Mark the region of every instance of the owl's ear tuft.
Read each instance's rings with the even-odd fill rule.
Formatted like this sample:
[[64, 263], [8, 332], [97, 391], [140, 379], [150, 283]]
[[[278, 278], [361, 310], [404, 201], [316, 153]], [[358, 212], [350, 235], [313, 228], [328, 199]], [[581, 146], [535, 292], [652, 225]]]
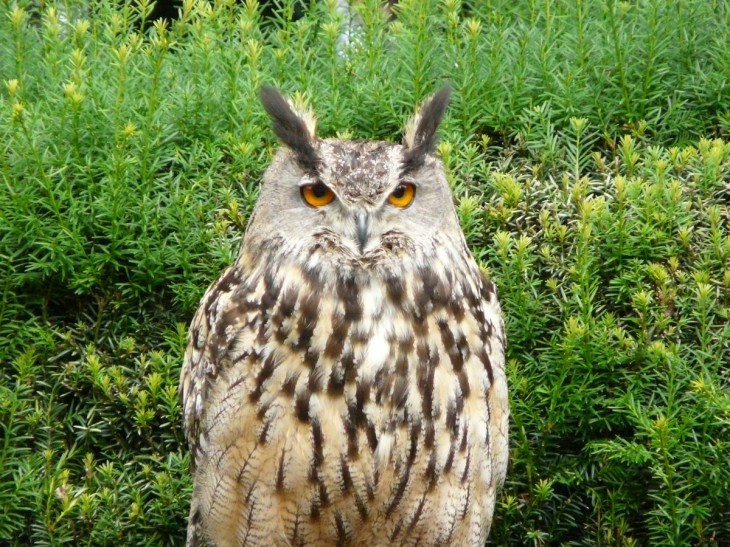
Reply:
[[409, 171], [419, 168], [423, 163], [426, 155], [434, 151], [437, 140], [437, 130], [443, 118], [450, 99], [451, 90], [448, 85], [437, 92], [425, 102], [407, 124], [404, 139], [404, 145], [406, 149], [404, 160], [404, 168]]
[[272, 128], [281, 142], [294, 153], [298, 163], [303, 170], [315, 172], [319, 160], [314, 147], [316, 122], [315, 118], [311, 110], [303, 108], [295, 108], [276, 88], [269, 86], [262, 86], [259, 92], [261, 103], [272, 121]]

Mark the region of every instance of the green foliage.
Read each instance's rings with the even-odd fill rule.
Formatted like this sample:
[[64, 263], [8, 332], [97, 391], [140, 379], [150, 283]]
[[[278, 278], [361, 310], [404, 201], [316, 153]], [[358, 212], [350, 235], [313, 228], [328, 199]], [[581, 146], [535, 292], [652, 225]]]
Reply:
[[539, 543], [585, 545], [721, 545], [730, 540], [726, 508], [730, 493], [730, 471], [724, 463], [730, 455], [730, 395], [727, 376], [730, 359], [730, 231], [728, 227], [728, 176], [730, 172], [730, 144], [702, 139], [697, 148], [639, 147], [627, 136], [612, 158], [594, 154], [595, 165], [587, 177], [567, 170], [555, 179], [533, 177], [534, 163], [490, 176], [494, 193], [484, 209], [479, 244], [493, 242], [484, 259], [499, 287], [507, 317], [512, 414], [512, 465], [492, 539], [497, 544]]
[[316, 107], [322, 134], [396, 139], [414, 103], [448, 80], [456, 91], [438, 150], [448, 168], [462, 224], [474, 254], [498, 284], [506, 315], [512, 404], [511, 467], [489, 541], [506, 545], [730, 545], [730, 398], [728, 380], [730, 357], [730, 145], [721, 139], [730, 132], [730, 13], [724, 2], [506, 1], [475, 2], [403, 0], [392, 23], [374, 0], [365, 0], [358, 10], [363, 22], [344, 51], [340, 42], [344, 22], [331, 1], [314, 3], [302, 20], [292, 21], [296, 1], [284, 1], [274, 21], [263, 21], [258, 3], [185, 1], [178, 23], [147, 22], [151, 3], [135, 3], [5, 3], [0, 10], [0, 429], [0, 544], [180, 545], [190, 492], [189, 463], [181, 434], [177, 386], [186, 326], [206, 286], [234, 257], [275, 142], [255, 95], [261, 82], [273, 82]]

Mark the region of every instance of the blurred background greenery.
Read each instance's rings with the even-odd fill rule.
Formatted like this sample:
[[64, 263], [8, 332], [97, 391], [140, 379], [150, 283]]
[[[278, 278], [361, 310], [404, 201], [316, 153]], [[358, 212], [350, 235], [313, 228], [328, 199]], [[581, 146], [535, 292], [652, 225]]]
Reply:
[[348, 15], [333, 1], [280, 1], [266, 14], [257, 2], [185, 0], [176, 19], [156, 20], [150, 1], [5, 1], [0, 7], [0, 442], [0, 543], [15, 545], [181, 545], [190, 495], [189, 462], [181, 432], [177, 385], [187, 325], [205, 288], [234, 257], [258, 190], [258, 181], [276, 145], [256, 95], [261, 83], [272, 83], [314, 105], [322, 134], [397, 140], [415, 104], [447, 81], [455, 90], [438, 149], [448, 169], [462, 225], [474, 254], [499, 287], [506, 315], [512, 412], [510, 469], [489, 542], [498, 545], [730, 545], [730, 321], [730, 7], [725, 0], [642, 1], [584, 0], [401, 0], [390, 15], [376, 0], [357, 1]]

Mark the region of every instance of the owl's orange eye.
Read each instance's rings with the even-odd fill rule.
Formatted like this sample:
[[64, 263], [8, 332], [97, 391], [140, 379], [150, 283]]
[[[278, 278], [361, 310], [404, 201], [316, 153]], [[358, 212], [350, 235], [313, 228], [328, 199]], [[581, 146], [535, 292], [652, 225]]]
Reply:
[[415, 196], [415, 185], [408, 183], [403, 183], [398, 185], [388, 198], [388, 202], [393, 205], [400, 208], [406, 208], [411, 204]]
[[307, 185], [301, 187], [301, 193], [302, 197], [307, 204], [313, 207], [319, 208], [329, 204], [335, 199], [335, 193], [322, 183], [316, 183]]

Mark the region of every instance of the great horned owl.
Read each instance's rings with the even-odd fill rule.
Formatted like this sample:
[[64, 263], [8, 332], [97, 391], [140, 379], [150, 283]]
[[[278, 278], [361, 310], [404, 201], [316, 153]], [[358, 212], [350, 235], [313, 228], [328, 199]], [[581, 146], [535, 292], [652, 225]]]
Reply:
[[504, 367], [504, 329], [495, 288], [480, 272], [464, 242], [442, 164], [434, 155], [436, 131], [450, 98], [446, 87], [427, 101], [408, 124], [403, 144], [317, 138], [313, 114], [295, 109], [276, 89], [264, 86], [260, 96], [282, 145], [264, 176], [260, 194], [237, 259], [207, 291], [192, 322], [181, 378], [184, 425], [194, 464], [194, 489], [188, 526], [188, 545], [244, 546], [297, 545], [433, 545], [480, 546], [485, 542], [507, 463], [508, 398]]

